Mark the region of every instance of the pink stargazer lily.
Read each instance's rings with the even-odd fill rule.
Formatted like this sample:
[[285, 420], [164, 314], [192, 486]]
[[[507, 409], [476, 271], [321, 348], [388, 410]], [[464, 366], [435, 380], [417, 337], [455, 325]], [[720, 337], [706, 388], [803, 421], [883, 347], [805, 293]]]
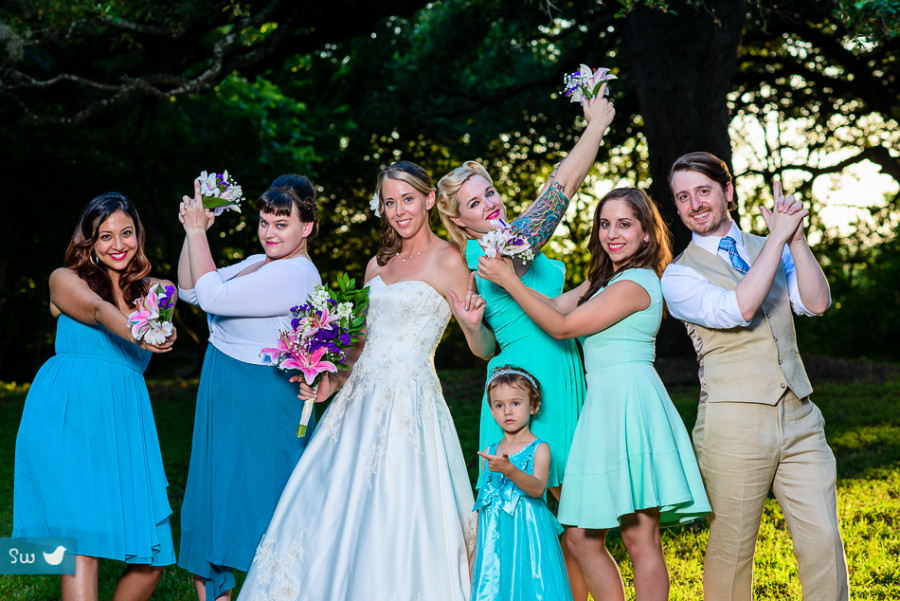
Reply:
[[129, 321], [133, 336], [139, 340], [143, 334], [148, 328], [147, 322], [159, 318], [158, 299], [154, 290], [150, 290], [145, 297], [137, 299], [136, 304], [136, 310], [129, 315]]
[[325, 347], [321, 347], [309, 353], [305, 343], [297, 338], [297, 332], [282, 332], [276, 348], [264, 348], [261, 352], [263, 357], [283, 370], [294, 369], [302, 372], [307, 383], [311, 387], [317, 375], [324, 372], [336, 372], [337, 368], [334, 363], [322, 360], [323, 355], [329, 350]]
[[262, 357], [273, 364], [278, 365], [280, 358], [283, 354], [292, 354], [289, 346], [285, 342], [282, 336], [278, 341], [278, 347], [274, 348], [264, 348], [261, 352]]
[[299, 323], [297, 329], [301, 331], [304, 338], [312, 337], [322, 329], [331, 329], [333, 323], [340, 321], [340, 316], [336, 314], [331, 314], [326, 306], [310, 315], [302, 318]]
[[334, 363], [321, 360], [328, 349], [324, 347], [320, 347], [311, 353], [304, 352], [300, 357], [287, 359], [282, 365], [285, 368], [296, 369], [302, 372], [305, 380], [308, 385], [312, 386], [315, 379], [320, 373], [327, 372], [337, 372], [337, 368]]

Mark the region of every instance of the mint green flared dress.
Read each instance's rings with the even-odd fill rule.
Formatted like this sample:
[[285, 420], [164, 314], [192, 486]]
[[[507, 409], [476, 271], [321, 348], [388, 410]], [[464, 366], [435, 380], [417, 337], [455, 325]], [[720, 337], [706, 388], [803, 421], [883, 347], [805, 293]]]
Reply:
[[663, 300], [659, 279], [652, 269], [627, 269], [613, 278], [609, 285], [625, 280], [633, 281], [644, 288], [651, 297], [650, 307], [633, 314], [603, 330], [582, 339], [586, 372], [587, 398], [572, 442], [558, 514], [560, 523], [586, 528], [605, 529], [619, 526], [620, 518], [641, 509], [659, 507], [661, 527], [688, 522], [706, 515], [710, 509], [688, 433], [653, 365], [655, 357], [655, 338], [662, 318]]
[[[488, 363], [487, 376], [497, 367], [508, 364], [525, 369], [537, 378], [544, 390], [541, 411], [531, 419], [531, 433], [550, 444], [551, 460], [548, 488], [562, 485], [569, 450], [584, 399], [585, 391], [583, 368], [575, 340], [556, 340], [535, 324], [505, 290], [488, 281], [476, 276], [478, 292], [486, 300], [485, 319], [494, 333], [501, 351]], [[528, 270], [521, 279], [525, 285], [549, 297], [558, 296], [562, 291], [565, 278], [565, 266], [560, 262], [551, 260], [539, 252]], [[494, 420], [484, 396], [481, 410], [479, 448], [483, 449], [503, 437], [503, 432]], [[469, 268], [476, 271], [479, 259], [485, 253], [477, 241], [471, 240], [467, 242], [466, 257]]]

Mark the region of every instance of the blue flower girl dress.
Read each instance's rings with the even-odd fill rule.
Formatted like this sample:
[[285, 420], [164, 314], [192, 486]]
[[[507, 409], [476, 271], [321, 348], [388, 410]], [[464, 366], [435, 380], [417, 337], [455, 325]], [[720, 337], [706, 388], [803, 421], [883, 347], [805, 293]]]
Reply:
[[[478, 513], [478, 535], [472, 573], [472, 601], [571, 601], [572, 597], [563, 556], [558, 538], [563, 530], [542, 499], [529, 496], [503, 474], [485, 469], [483, 473], [483, 483], [474, 507]], [[529, 474], [533, 473], [535, 451], [543, 441], [536, 439], [525, 448], [509, 457], [514, 466]], [[498, 442], [489, 447], [489, 454], [496, 454]]]

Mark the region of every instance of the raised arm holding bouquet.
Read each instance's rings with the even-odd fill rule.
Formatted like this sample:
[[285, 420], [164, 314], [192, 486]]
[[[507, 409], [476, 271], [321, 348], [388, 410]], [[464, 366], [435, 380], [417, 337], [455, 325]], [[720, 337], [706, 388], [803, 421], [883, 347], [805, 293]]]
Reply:
[[[581, 103], [587, 124], [579, 140], [567, 156], [553, 171], [539, 192], [537, 200], [506, 228], [501, 223], [507, 219], [504, 201], [485, 168], [475, 161], [468, 161], [442, 178], [438, 184], [439, 195], [437, 205], [452, 242], [464, 256], [470, 269], [476, 270], [481, 259], [492, 252], [491, 238], [518, 234], [528, 242], [528, 251], [535, 256], [532, 261], [514, 260], [515, 271], [525, 285], [551, 297], [561, 294], [565, 278], [565, 269], [562, 263], [548, 259], [540, 250], [553, 234], [567, 208], [570, 198], [576, 193], [593, 165], [603, 137], [615, 114], [612, 104], [603, 97], [606, 84], [602, 84], [597, 96]], [[584, 377], [580, 358], [575, 341], [553, 339], [534, 323], [502, 288], [476, 276], [478, 291], [486, 301], [485, 318], [502, 350], [488, 364], [488, 373], [499, 366], [509, 364], [518, 365], [536, 376], [545, 385], [544, 411], [534, 417], [531, 426], [534, 434], [549, 444], [552, 453], [548, 489], [559, 498], [568, 451], [584, 398]], [[502, 432], [493, 419], [486, 401], [482, 403], [479, 448], [484, 448], [501, 437]], [[570, 560], [568, 564], [575, 600], [585, 599], [587, 594], [576, 566]], [[498, 254], [510, 256], [509, 244], [506, 252], [498, 250]]]
[[281, 176], [256, 202], [259, 241], [264, 251], [233, 265], [217, 268], [207, 240], [207, 228], [212, 227], [213, 213], [204, 207], [201, 181], [194, 181], [194, 197], [185, 197], [178, 214], [185, 228], [185, 241], [178, 267], [180, 297], [207, 312], [210, 336], [199, 384], [190, 464], [182, 513], [182, 531], [179, 565], [195, 575], [195, 587], [211, 601], [234, 587], [233, 569], [247, 570], [287, 478], [305, 448], [311, 434], [298, 439], [291, 424], [299, 422], [301, 410], [294, 385], [262, 360], [259, 351], [277, 339], [280, 331], [290, 329], [292, 308], [322, 282], [308, 254], [308, 242], [318, 230], [314, 187], [308, 179], [298, 176]]

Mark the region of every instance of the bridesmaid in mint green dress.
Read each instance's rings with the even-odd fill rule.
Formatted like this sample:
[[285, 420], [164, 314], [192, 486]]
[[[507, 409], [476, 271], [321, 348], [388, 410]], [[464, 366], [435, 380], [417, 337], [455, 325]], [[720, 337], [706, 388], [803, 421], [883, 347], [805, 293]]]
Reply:
[[643, 601], [668, 599], [669, 580], [659, 534], [660, 527], [683, 523], [705, 516], [710, 508], [688, 434], [653, 366], [656, 336], [662, 316], [663, 304], [659, 276], [671, 259], [669, 234], [655, 205], [642, 191], [632, 188], [619, 188], [606, 195], [598, 204], [590, 240], [591, 264], [589, 279], [574, 289], [552, 300], [534, 293], [517, 278], [508, 260], [481, 259], [478, 274], [505, 289], [535, 322], [557, 339], [582, 337], [587, 375], [587, 397], [571, 446], [558, 517], [561, 523], [576, 526], [567, 533], [567, 545], [582, 571], [594, 599], [625, 598], [624, 586], [616, 564], [604, 545], [609, 530], [618, 527], [634, 567], [636, 599]]
[[[497, 366], [507, 364], [517, 365], [531, 372], [545, 386], [544, 406], [548, 409], [532, 419], [532, 430], [536, 436], [548, 442], [552, 453], [548, 489], [559, 499], [569, 448], [584, 398], [583, 370], [575, 340], [555, 340], [534, 323], [503, 289], [476, 277], [479, 294], [486, 300], [485, 320], [494, 333], [501, 350], [488, 364], [488, 374]], [[525, 286], [551, 297], [561, 294], [566, 277], [563, 264], [549, 259], [539, 251], [551, 236], [562, 218], [571, 197], [576, 193], [593, 164], [604, 134], [615, 114], [613, 107], [601, 94], [583, 107], [587, 125], [575, 147], [553, 172], [541, 190], [538, 198], [512, 225], [525, 234], [536, 256], [529, 265], [516, 260], [516, 272]], [[490, 176], [481, 164], [468, 161], [440, 179], [437, 205], [452, 242], [464, 256], [470, 269], [477, 269], [479, 258], [485, 254], [478, 242], [487, 232], [497, 228], [496, 219], [506, 220], [506, 210]], [[503, 435], [484, 402], [481, 413], [479, 448], [485, 448]]]

